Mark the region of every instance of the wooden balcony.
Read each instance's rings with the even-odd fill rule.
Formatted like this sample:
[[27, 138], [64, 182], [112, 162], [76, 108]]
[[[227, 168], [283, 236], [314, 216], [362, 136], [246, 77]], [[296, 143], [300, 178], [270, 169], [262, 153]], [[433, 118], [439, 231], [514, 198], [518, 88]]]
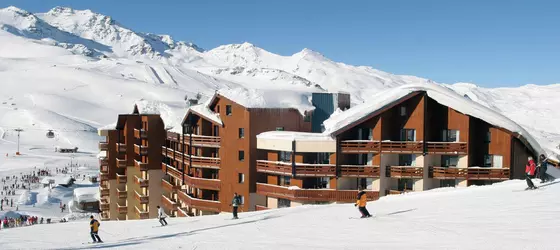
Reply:
[[139, 219], [148, 219], [149, 217], [149, 212], [142, 210], [144, 209], [139, 209], [136, 205], [135, 208], [136, 214]]
[[126, 144], [122, 143], [116, 143], [116, 148], [118, 153], [126, 153], [127, 148]]
[[100, 175], [100, 181], [108, 181], [109, 179], [109, 175], [110, 174], [101, 172]]
[[379, 153], [381, 149], [381, 142], [377, 141], [365, 140], [344, 140], [346, 141], [341, 141], [340, 146], [341, 152], [344, 153], [352, 153], [356, 154], [367, 153]]
[[123, 205], [117, 204], [117, 212], [120, 214], [127, 214], [128, 212], [128, 207], [125, 205]]
[[176, 179], [178, 179], [182, 180], [182, 172], [172, 166], [168, 165], [169, 164], [162, 163], [162, 171], [165, 173], [167, 170], [167, 174]]
[[109, 209], [109, 202], [107, 198], [101, 198], [100, 201], [100, 210], [103, 211], [109, 211], [110, 207]]
[[174, 185], [170, 182], [164, 179], [162, 179], [162, 188], [166, 191], [170, 193], [175, 192], [178, 190], [179, 190], [180, 186], [176, 186]]
[[385, 141], [381, 143], [381, 152], [386, 153], [396, 153], [401, 154], [405, 153], [412, 154], [416, 154], [423, 153], [423, 142], [413, 141]]
[[340, 173], [342, 177], [351, 177], [372, 178], [376, 178], [380, 176], [380, 167], [376, 165], [377, 166], [357, 165], [341, 165], [340, 168]]
[[[336, 176], [336, 166], [332, 164], [316, 164], [296, 163], [296, 176], [317, 177], [325, 177], [329, 176], [333, 177]], [[274, 174], [288, 176], [292, 176], [292, 163], [281, 162], [275, 161], [257, 160], [257, 172]]]
[[139, 193], [136, 190], [135, 192], [135, 199], [141, 204], [145, 204], [149, 203], [149, 197], [145, 195], [143, 195]]
[[147, 131], [143, 129], [134, 129], [134, 137], [138, 139], [147, 139], [148, 135], [147, 136]]
[[220, 191], [221, 185], [221, 181], [218, 179], [212, 179], [193, 177], [186, 174], [185, 175], [185, 181], [188, 186], [200, 189], [202, 189]]
[[435, 154], [456, 155], [463, 155], [467, 154], [467, 143], [463, 142], [428, 142], [427, 145], [427, 150], [428, 154]]
[[108, 143], [106, 142], [99, 142], [98, 147], [99, 145], [99, 150], [102, 151], [107, 151], [109, 147], [108, 148]]
[[421, 167], [405, 166], [387, 166], [387, 177], [398, 178], [423, 178], [423, 168]]
[[403, 194], [409, 192], [413, 191], [411, 190], [405, 190], [401, 191], [397, 190], [386, 190], [386, 195], [396, 195]]
[[221, 205], [219, 201], [206, 200], [202, 199], [194, 198], [190, 196], [186, 193], [184, 191], [180, 190], [179, 192], [178, 190], [178, 196], [179, 200], [189, 207], [194, 208], [199, 210], [215, 212], [220, 212], [221, 208], [220, 210]]
[[265, 206], [255, 205], [255, 211], [261, 211], [268, 210], [271, 209]]
[[506, 180], [510, 179], [510, 169], [506, 168], [488, 168], [474, 167], [471, 167], [467, 168], [467, 179], [470, 180]]
[[467, 170], [466, 168], [446, 167], [430, 167], [430, 176], [435, 179], [453, 179], [466, 178], [467, 176]]
[[122, 184], [126, 184], [127, 182], [127, 178], [126, 174], [118, 174], [117, 172], [116, 176], [117, 180], [117, 183]]
[[110, 196], [110, 191], [109, 189], [105, 189], [101, 188], [100, 191], [100, 196], [102, 197], [106, 197]]
[[164, 146], [162, 146], [162, 155], [172, 159], [174, 158], [173, 154], [173, 150]]
[[149, 181], [139, 177], [135, 175], [134, 177], [135, 183], [139, 185], [141, 187], [148, 187], [149, 185]]
[[[257, 193], [263, 195], [271, 197], [286, 199], [294, 201], [323, 202], [347, 202], [345, 203], [355, 202], [359, 190], [343, 190], [321, 189], [291, 189], [286, 187], [261, 183], [257, 183]], [[379, 193], [375, 191], [367, 191], [368, 200], [375, 200], [379, 198]]]
[[147, 171], [149, 170], [148, 165], [148, 163], [144, 163], [140, 161], [136, 160], [134, 160], [134, 164], [135, 168], [136, 168], [141, 171]]
[[117, 195], [119, 199], [126, 199], [127, 197], [127, 193], [126, 189], [124, 190], [117, 188]]
[[108, 174], [109, 170], [109, 168], [106, 164], [105, 166], [101, 166], [100, 169], [100, 173], [107, 174]]
[[107, 158], [105, 156], [103, 159], [102, 157], [99, 161], [99, 165], [102, 166], [108, 166], [109, 163]]
[[117, 158], [116, 160], [116, 164], [117, 168], [126, 168], [127, 162], [125, 159], [121, 159]]
[[109, 212], [107, 211], [102, 211], [100, 214], [101, 219], [102, 221], [106, 221], [110, 220]]
[[178, 202], [173, 200], [172, 200], [164, 195], [162, 195], [161, 199], [161, 203], [162, 203], [164, 207], [171, 211], [176, 211], [179, 206]]
[[[219, 148], [221, 143], [221, 138], [216, 136], [213, 136], [195, 135], [193, 133], [192, 138], [192, 145], [198, 147], [210, 147]], [[189, 144], [191, 141], [190, 135], [189, 134], [185, 134], [184, 136], [184, 140], [186, 144]]]
[[135, 154], [142, 156], [144, 156], [148, 154], [148, 146], [139, 145], [135, 144], [134, 146], [134, 150]]
[[218, 169], [220, 168], [220, 158], [215, 157], [211, 157], [193, 156], [185, 155], [185, 163], [189, 164], [189, 158], [192, 158], [192, 165], [191, 167], [205, 168]]
[[178, 208], [177, 211], [177, 216], [180, 217], [190, 217], [191, 215], [187, 212], [187, 208]]

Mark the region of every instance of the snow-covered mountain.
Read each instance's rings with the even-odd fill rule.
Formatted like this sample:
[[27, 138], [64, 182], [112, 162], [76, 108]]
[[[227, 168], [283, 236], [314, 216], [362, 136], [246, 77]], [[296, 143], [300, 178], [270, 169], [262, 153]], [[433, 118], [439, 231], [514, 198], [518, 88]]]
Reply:
[[[179, 121], [185, 110], [185, 99], [192, 98], [200, 92], [205, 100], [218, 89], [227, 88], [268, 89], [289, 89], [308, 96], [311, 92], [329, 91], [343, 91], [351, 93], [353, 103], [361, 103], [380, 90], [409, 83], [427, 83], [433, 81], [413, 76], [396, 75], [363, 66], [353, 66], [335, 62], [317, 52], [307, 49], [289, 56], [277, 55], [249, 43], [224, 45], [210, 50], [204, 50], [192, 43], [177, 41], [167, 35], [148, 34], [131, 30], [110, 17], [87, 10], [75, 10], [58, 6], [46, 13], [31, 13], [15, 7], [8, 7], [0, 10], [0, 128], [8, 133], [16, 127], [28, 128], [27, 136], [36, 131], [55, 130], [59, 136], [59, 144], [78, 145], [82, 148], [96, 151], [95, 128], [114, 122], [117, 113], [130, 112], [134, 102], [142, 101], [157, 108], [170, 124]], [[559, 150], [555, 148], [560, 142], [560, 118], [560, 112], [554, 109], [560, 105], [560, 84], [544, 86], [529, 85], [517, 88], [487, 89], [472, 84], [460, 83], [446, 86], [473, 100], [499, 111], [525, 127], [550, 151]], [[50, 145], [50, 142], [32, 141], [39, 145]]]

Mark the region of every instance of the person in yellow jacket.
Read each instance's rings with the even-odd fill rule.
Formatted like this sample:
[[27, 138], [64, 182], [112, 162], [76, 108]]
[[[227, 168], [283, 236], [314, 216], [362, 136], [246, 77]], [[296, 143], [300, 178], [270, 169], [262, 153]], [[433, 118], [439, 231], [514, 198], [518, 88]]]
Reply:
[[360, 213], [361, 211], [362, 217], [360, 218], [364, 218], [371, 217], [371, 215], [367, 209], [366, 208], [367, 200], [367, 196], [365, 191], [361, 191], [358, 193], [357, 200], [355, 206], [358, 206]]
[[93, 243], [101, 243], [103, 242], [100, 238], [98, 234], [98, 232], [100, 224], [93, 216], [90, 216], [90, 233], [93, 240]]

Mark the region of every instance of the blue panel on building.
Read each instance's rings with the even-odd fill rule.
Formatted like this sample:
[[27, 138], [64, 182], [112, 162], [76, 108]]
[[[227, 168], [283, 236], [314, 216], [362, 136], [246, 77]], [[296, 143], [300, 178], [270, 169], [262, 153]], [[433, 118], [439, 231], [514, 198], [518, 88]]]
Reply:
[[312, 132], [322, 132], [322, 123], [332, 115], [338, 105], [335, 101], [335, 94], [331, 93], [312, 93], [312, 105], [316, 108], [313, 112], [312, 119]]

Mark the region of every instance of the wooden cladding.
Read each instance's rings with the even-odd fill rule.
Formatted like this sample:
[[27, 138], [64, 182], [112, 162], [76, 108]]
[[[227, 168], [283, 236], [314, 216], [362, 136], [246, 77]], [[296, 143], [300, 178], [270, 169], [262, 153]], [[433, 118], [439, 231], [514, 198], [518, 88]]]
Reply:
[[149, 170], [148, 163], [144, 163], [140, 161], [136, 160], [134, 160], [134, 167], [141, 171], [147, 171]]
[[178, 191], [178, 197], [180, 201], [184, 203], [184, 205], [200, 210], [206, 211], [219, 212], [221, 211], [220, 206], [221, 208], [221, 203], [218, 201], [207, 200], [194, 198], [188, 195], [188, 194], [181, 190], [182, 191]]
[[144, 209], [139, 209], [136, 205], [135, 208], [136, 214], [139, 220], [140, 219], [148, 219], [149, 217], [149, 212], [142, 210]]
[[461, 142], [428, 142], [427, 145], [427, 150], [428, 154], [467, 154], [467, 143]]
[[205, 168], [218, 169], [220, 168], [220, 158], [216, 157], [191, 156], [187, 154], [182, 155], [182, 153], [172, 149], [164, 147], [162, 147], [162, 155], [166, 156], [179, 162], [183, 162], [184, 158], [184, 164], [189, 164], [189, 162], [193, 162], [191, 167]]
[[510, 169], [508, 168], [484, 168], [475, 167], [471, 168], [468, 168], [468, 172], [467, 179], [472, 180], [505, 180], [510, 179]]
[[192, 177], [190, 176], [185, 174], [185, 184], [191, 187], [201, 189], [212, 190], [219, 191], [221, 187], [221, 181], [218, 179], [211, 179]]
[[117, 168], [126, 168], [127, 162], [125, 159], [121, 159], [117, 158], [116, 160], [116, 164]]
[[182, 181], [182, 172], [171, 166], [164, 163], [162, 163], [162, 170], [164, 173], [167, 172], [167, 174], [176, 179], [181, 179]]
[[[340, 149], [342, 153], [352, 154], [373, 153], [398, 153], [419, 154], [424, 152], [424, 143], [420, 141], [382, 141], [384, 142], [368, 140], [346, 140], [340, 142]], [[431, 154], [467, 154], [467, 143], [463, 142], [426, 142], [427, 153]]]
[[99, 142], [99, 150], [102, 151], [108, 151], [109, 146], [107, 142]]
[[255, 211], [260, 211], [269, 210], [269, 208], [265, 206], [255, 205]]
[[148, 146], [144, 146], [135, 144], [134, 146], [134, 150], [135, 154], [142, 156], [148, 155]]
[[[193, 134], [192, 137], [192, 145], [198, 147], [213, 147], [215, 148], [220, 147], [221, 142], [221, 138], [217, 136], [213, 136], [197, 135]], [[187, 145], [191, 142], [191, 138], [189, 134], [185, 134], [184, 137], [184, 141]]]
[[116, 143], [117, 152], [120, 153], [126, 153], [127, 148], [126, 144], [122, 143]]
[[123, 205], [117, 204], [117, 212], [120, 214], [127, 214], [128, 210], [128, 207], [125, 205]]
[[122, 199], [126, 199], [127, 197], [127, 192], [126, 190], [122, 190], [117, 188], [117, 192], [118, 198]]
[[430, 167], [430, 176], [435, 179], [450, 179], [467, 178], [467, 172], [468, 172], [466, 168], [445, 167]]
[[139, 185], [141, 187], [148, 187], [149, 185], [149, 181], [138, 177], [138, 176], [135, 175], [134, 178], [135, 183]]
[[[295, 175], [305, 177], [336, 177], [336, 166], [332, 164], [315, 164], [295, 163]], [[257, 172], [265, 173], [288, 176], [292, 176], [292, 163], [288, 163], [275, 161], [257, 160]], [[346, 177], [379, 177], [379, 166], [346, 165], [341, 165], [340, 170], [341, 176]]]
[[134, 137], [138, 139], [147, 139], [148, 135], [146, 130], [142, 129], [134, 129]]
[[176, 192], [179, 188], [179, 186], [176, 186], [164, 179], [162, 179], [162, 188], [166, 191], [172, 193], [172, 192]]
[[135, 192], [135, 199], [141, 204], [147, 204], [149, 201], [149, 197], [145, 195], [143, 195], [139, 193], [136, 190]]
[[[294, 201], [306, 201], [329, 202], [349, 202], [347, 203], [355, 202], [357, 198], [358, 190], [342, 190], [320, 189], [291, 189], [286, 187], [261, 183], [257, 183], [257, 193], [263, 195], [271, 197], [286, 199]], [[366, 191], [368, 200], [375, 200], [379, 198], [379, 192], [375, 191]]]
[[387, 166], [387, 177], [398, 178], [423, 178], [423, 168], [421, 167], [405, 166]]
[[167, 208], [170, 211], [176, 211], [179, 206], [180, 205], [176, 201], [169, 198], [164, 195], [162, 195], [161, 200], [162, 205], [163, 203], [163, 207]]
[[119, 174], [117, 173], [116, 175], [117, 179], [117, 183], [122, 184], [126, 184], [127, 180], [127, 178], [126, 174]]

